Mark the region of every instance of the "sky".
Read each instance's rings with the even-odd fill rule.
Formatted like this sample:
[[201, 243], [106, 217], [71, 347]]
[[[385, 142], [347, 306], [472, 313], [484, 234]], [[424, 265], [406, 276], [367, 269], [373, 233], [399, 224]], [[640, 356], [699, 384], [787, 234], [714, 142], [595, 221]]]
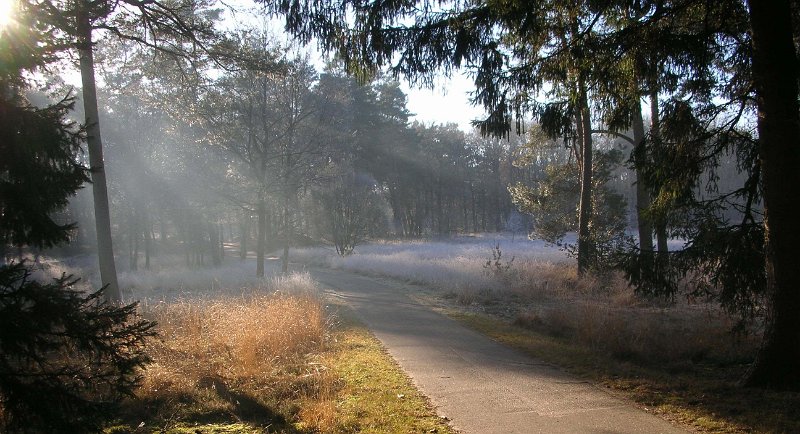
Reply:
[[401, 81], [401, 87], [408, 96], [408, 110], [415, 115], [412, 119], [427, 124], [435, 123], [439, 124], [456, 123], [462, 131], [467, 132], [473, 130], [470, 124], [472, 120], [484, 117], [484, 111], [482, 107], [472, 106], [469, 101], [469, 93], [475, 88], [471, 79], [465, 75], [455, 73], [452, 78], [441, 77], [437, 82], [434, 89], [422, 89], [410, 88], [408, 84]]
[[[410, 120], [430, 124], [443, 124], [456, 123], [462, 131], [467, 132], [472, 131], [471, 120], [484, 117], [482, 108], [472, 106], [469, 101], [469, 92], [473, 91], [474, 85], [472, 79], [465, 74], [456, 73], [451, 77], [440, 77], [435, 84], [434, 89], [415, 88], [400, 79], [401, 88], [408, 96], [407, 108], [413, 115]], [[282, 33], [287, 42], [290, 38], [283, 33], [283, 21], [279, 18], [265, 18], [253, 10], [259, 9], [253, 6], [252, 0], [226, 0], [224, 4], [235, 7], [240, 11], [231, 13], [230, 9], [226, 11], [226, 20], [231, 27], [241, 24], [264, 25], [273, 29], [274, 34], [280, 38]], [[316, 48], [313, 42], [302, 49], [308, 52], [312, 59], [312, 63], [321, 71], [326, 63], [322, 60], [322, 56]]]

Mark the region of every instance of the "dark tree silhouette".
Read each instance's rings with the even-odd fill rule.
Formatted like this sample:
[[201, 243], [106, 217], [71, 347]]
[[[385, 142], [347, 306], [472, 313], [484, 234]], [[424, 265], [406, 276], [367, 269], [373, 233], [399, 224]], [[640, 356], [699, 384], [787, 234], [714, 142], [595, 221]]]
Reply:
[[[47, 284], [30, 279], [30, 269], [25, 262], [8, 262], [4, 259], [0, 265], [0, 430], [20, 430], [36, 432], [83, 432], [96, 429], [105, 409], [125, 394], [130, 394], [138, 379], [138, 370], [148, 360], [142, 351], [145, 339], [153, 335], [153, 323], [137, 318], [135, 304], [124, 306], [106, 304], [102, 290], [88, 294], [75, 288], [76, 279], [64, 275]], [[48, 247], [67, 242], [72, 225], [55, 223], [51, 213], [61, 210], [87, 177], [87, 169], [78, 163], [82, 131], [64, 118], [71, 107], [71, 97], [43, 109], [32, 107], [23, 96], [25, 85], [22, 72], [44, 65], [48, 60], [46, 45], [24, 43], [46, 39], [46, 35], [37, 33], [37, 27], [20, 26], [0, 35], [3, 68], [0, 72], [0, 242], [4, 245]]]

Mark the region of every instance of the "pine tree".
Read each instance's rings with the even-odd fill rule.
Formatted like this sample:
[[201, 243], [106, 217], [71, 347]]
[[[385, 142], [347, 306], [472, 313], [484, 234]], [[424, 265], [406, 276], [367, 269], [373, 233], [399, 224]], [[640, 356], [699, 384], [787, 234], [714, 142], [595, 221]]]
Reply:
[[[82, 432], [96, 430], [110, 405], [122, 396], [129, 394], [138, 382], [138, 370], [148, 361], [142, 350], [145, 339], [153, 335], [153, 323], [137, 318], [135, 304], [121, 306], [105, 303], [102, 290], [88, 294], [75, 288], [77, 280], [71, 276], [62, 276], [49, 283], [32, 280], [30, 267], [23, 261], [4, 262], [0, 266], [0, 430], [22, 430], [30, 432]], [[0, 72], [0, 220], [0, 241], [4, 245], [48, 247], [67, 242], [72, 224], [58, 224], [52, 217], [87, 179], [87, 169], [78, 163], [83, 139], [82, 129], [64, 119], [73, 102], [70, 97], [45, 108], [32, 107], [24, 97], [25, 85], [22, 73], [48, 64], [51, 40], [35, 26], [27, 25], [24, 13], [17, 15], [17, 25], [6, 27], [0, 35], [0, 52], [3, 68]]]

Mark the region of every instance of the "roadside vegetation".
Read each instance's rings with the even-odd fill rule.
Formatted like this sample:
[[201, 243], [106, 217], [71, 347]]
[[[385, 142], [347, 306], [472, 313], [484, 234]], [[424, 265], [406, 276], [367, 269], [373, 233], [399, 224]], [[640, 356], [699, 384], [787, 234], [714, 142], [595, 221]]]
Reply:
[[758, 320], [750, 322], [745, 329], [737, 332], [738, 317], [729, 315], [716, 304], [699, 299], [684, 298], [664, 299], [637, 295], [620, 274], [587, 274], [579, 278], [573, 262], [557, 248], [538, 241], [505, 239], [501, 237], [458, 238], [451, 243], [383, 243], [364, 246], [353, 255], [343, 258], [328, 254], [322, 249], [310, 249], [298, 253], [312, 263], [359, 272], [388, 276], [416, 284], [413, 295], [473, 328], [535, 357], [562, 367], [636, 403], [639, 407], [703, 432], [796, 432], [800, 430], [800, 418], [794, 410], [800, 404], [800, 394], [743, 388], [739, 386], [758, 349], [761, 325]]
[[202, 291], [196, 288], [171, 299], [148, 300], [143, 315], [157, 322], [158, 337], [150, 342], [146, 351], [152, 361], [142, 372], [142, 381], [134, 396], [122, 403], [117, 421], [106, 428], [105, 433], [159, 432], [176, 433], [294, 433], [381, 432], [451, 432], [445, 421], [437, 417], [424, 396], [420, 395], [370, 332], [353, 318], [345, 306], [327, 305], [316, 284], [304, 273], [264, 281], [259, 285]]

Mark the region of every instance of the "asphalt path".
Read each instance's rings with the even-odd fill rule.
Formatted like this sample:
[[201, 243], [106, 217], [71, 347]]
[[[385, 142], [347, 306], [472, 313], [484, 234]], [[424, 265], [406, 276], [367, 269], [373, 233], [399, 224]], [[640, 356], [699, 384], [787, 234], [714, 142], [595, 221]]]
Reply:
[[419, 389], [430, 398], [440, 416], [448, 418], [455, 429], [468, 434], [501, 433], [684, 433], [687, 432], [654, 415], [647, 413], [587, 382], [578, 380], [559, 369], [513, 350], [469, 329], [409, 297], [409, 286], [387, 279], [377, 279], [337, 270], [311, 269], [310, 274], [326, 288], [328, 294], [347, 303], [373, 332]]

